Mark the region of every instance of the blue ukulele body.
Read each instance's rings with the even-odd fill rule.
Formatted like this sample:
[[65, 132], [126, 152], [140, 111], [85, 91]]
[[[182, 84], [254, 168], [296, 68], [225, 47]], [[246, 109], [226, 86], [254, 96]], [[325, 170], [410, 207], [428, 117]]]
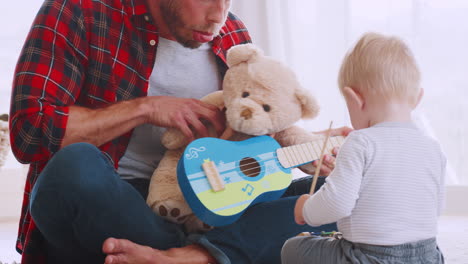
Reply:
[[[271, 201], [279, 198], [290, 184], [292, 180], [291, 168], [284, 168], [279, 162], [276, 156], [276, 149], [282, 148], [277, 141], [268, 136], [259, 136], [242, 141], [230, 141], [214, 138], [205, 138], [197, 139], [187, 146], [177, 166], [178, 181], [185, 198], [195, 215], [204, 222], [212, 226], [221, 226], [235, 222], [249, 206], [264, 201]], [[212, 161], [224, 185], [222, 190], [214, 191], [201, 164]]]

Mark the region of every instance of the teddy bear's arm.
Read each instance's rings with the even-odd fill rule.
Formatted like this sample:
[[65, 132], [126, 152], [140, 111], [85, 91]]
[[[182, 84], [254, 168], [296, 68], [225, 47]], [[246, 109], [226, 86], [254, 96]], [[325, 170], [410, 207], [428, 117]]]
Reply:
[[274, 135], [275, 139], [280, 143], [280, 145], [284, 147], [294, 145], [305, 143], [315, 140], [320, 139], [325, 139], [325, 136], [315, 133], [306, 130], [300, 127], [296, 126], [292, 126], [280, 132], [279, 132]]
[[211, 104], [216, 106], [220, 109], [222, 109], [224, 108], [224, 104], [223, 91], [215, 91], [217, 92], [213, 92], [205, 96], [201, 99], [199, 99], [203, 102]]
[[[168, 149], [174, 150], [183, 147], [189, 143], [184, 135], [180, 130], [173, 128], [168, 128], [162, 136], [161, 141], [164, 146]], [[224, 102], [223, 98], [222, 91], [217, 91], [207, 95], [200, 100], [203, 102], [208, 103], [214, 105], [220, 109], [224, 108]], [[213, 127], [209, 124], [207, 125], [209, 133], [209, 136], [216, 136], [216, 133]], [[198, 137], [197, 135], [194, 136]]]

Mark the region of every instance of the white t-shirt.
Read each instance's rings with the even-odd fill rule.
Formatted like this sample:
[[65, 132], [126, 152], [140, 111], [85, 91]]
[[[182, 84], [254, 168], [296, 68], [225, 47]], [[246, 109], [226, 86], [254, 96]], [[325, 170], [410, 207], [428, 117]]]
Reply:
[[[216, 62], [215, 55], [211, 49], [211, 43], [205, 43], [197, 49], [192, 49], [184, 47], [178, 42], [165, 39], [160, 37], [157, 52], [155, 63], [149, 82], [148, 96], [169, 96], [199, 99], [210, 93], [221, 89], [222, 79]], [[166, 150], [161, 143], [160, 138], [165, 129], [148, 124], [144, 124], [135, 128], [126, 151], [124, 155], [119, 162], [118, 172], [123, 179], [142, 178], [149, 179], [160, 161]]]
[[446, 164], [446, 159], [438, 143], [424, 134], [412, 123], [387, 122], [378, 124], [370, 128], [354, 131], [347, 137], [338, 154], [335, 168], [319, 191], [306, 201], [303, 211], [306, 222], [310, 225], [316, 226], [337, 221], [339, 231], [343, 233], [344, 238], [353, 242], [377, 245], [395, 245], [435, 237], [437, 232], [437, 219], [441, 212], [444, 199], [444, 183]]

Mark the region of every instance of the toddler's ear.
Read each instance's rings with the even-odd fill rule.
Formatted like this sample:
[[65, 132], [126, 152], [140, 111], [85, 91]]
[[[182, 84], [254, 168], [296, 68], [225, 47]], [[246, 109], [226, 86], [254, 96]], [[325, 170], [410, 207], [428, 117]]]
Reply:
[[421, 87], [417, 98], [414, 104], [413, 108], [417, 108], [415, 107], [418, 106], [424, 95], [424, 89]]
[[343, 94], [347, 101], [349, 102], [357, 105], [359, 109], [362, 109], [364, 105], [365, 102], [364, 99], [360, 93], [354, 89], [350, 87], [347, 86], [343, 88]]

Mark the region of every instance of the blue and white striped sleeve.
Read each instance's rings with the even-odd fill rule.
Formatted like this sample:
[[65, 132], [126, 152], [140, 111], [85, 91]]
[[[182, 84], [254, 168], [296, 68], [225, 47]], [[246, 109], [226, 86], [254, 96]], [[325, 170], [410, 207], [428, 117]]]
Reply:
[[307, 200], [303, 209], [303, 213], [306, 223], [312, 226], [317, 226], [330, 223], [335, 222], [342, 218], [349, 216], [355, 206], [356, 202], [359, 197], [359, 193], [366, 162], [366, 157], [369, 150], [369, 146], [364, 135], [355, 131], [348, 136], [340, 149], [336, 160], [336, 164], [335, 168], [327, 178], [325, 183], [320, 190]]

